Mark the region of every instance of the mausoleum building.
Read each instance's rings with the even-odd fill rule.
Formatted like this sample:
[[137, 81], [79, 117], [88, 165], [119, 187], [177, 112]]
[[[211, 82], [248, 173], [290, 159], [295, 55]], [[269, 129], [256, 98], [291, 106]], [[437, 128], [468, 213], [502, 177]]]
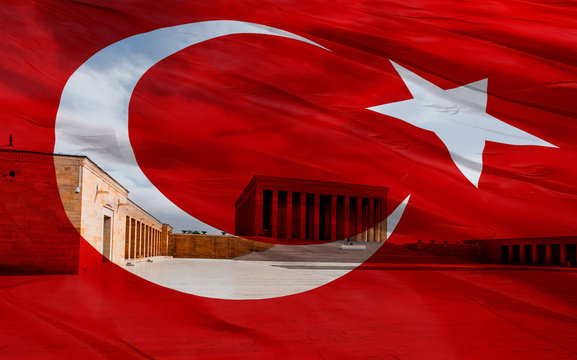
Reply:
[[331, 241], [347, 239], [359, 241], [382, 242], [386, 240], [387, 187], [370, 186], [331, 182], [264, 176], [258, 175], [253, 178], [235, 203], [235, 233], [240, 236], [321, 241]]

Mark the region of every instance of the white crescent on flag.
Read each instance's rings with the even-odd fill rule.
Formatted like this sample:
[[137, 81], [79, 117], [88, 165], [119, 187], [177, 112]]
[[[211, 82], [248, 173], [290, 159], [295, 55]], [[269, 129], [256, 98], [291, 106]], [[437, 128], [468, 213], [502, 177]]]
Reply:
[[[99, 51], [80, 66], [67, 81], [62, 93], [55, 124], [55, 153], [86, 155], [99, 164], [112, 176], [131, 190], [132, 198], [143, 207], [157, 209], [157, 214], [170, 214], [172, 219], [177, 218], [184, 224], [198, 221], [177, 206], [157, 189], [140, 169], [130, 142], [128, 133], [129, 105], [134, 88], [143, 75], [158, 62], [185, 48], [198, 43], [219, 37], [234, 34], [262, 34], [290, 38], [324, 48], [320, 45], [302, 37], [279, 29], [246, 22], [222, 20], [192, 23], [159, 29], [149, 32], [132, 36], [117, 42]], [[214, 232], [219, 231], [207, 225], [203, 224]]]
[[[79, 67], [68, 80], [63, 90], [55, 124], [55, 153], [86, 155], [99, 164], [113, 177], [131, 189], [132, 198], [146, 208], [154, 208], [175, 217], [198, 220], [182, 210], [155, 187], [140, 168], [130, 142], [128, 128], [130, 99], [137, 83], [148, 70], [163, 59], [189, 46], [222, 36], [234, 34], [260, 34], [284, 37], [304, 42], [328, 50], [324, 47], [308, 39], [279, 29], [252, 23], [222, 20], [193, 23], [160, 29], [126, 38], [99, 51]], [[259, 298], [282, 296], [312, 289], [334, 280], [349, 272], [372, 255], [374, 251], [367, 254], [361, 262], [353, 264], [345, 269], [331, 273], [297, 287], [279, 286], [277, 291]], [[256, 298], [252, 293], [233, 293], [234, 283], [224, 281], [224, 286], [215, 287], [197, 286], [187, 286], [179, 290], [202, 296], [233, 299]], [[408, 202], [408, 196], [387, 219], [387, 239], [394, 230]], [[278, 285], [289, 284], [292, 280], [290, 272], [266, 272]], [[202, 283], [212, 283], [219, 280], [222, 272], [208, 271]], [[162, 280], [155, 279], [153, 273], [148, 279], [163, 285]], [[234, 268], [234, 273], [243, 272], [247, 267]]]

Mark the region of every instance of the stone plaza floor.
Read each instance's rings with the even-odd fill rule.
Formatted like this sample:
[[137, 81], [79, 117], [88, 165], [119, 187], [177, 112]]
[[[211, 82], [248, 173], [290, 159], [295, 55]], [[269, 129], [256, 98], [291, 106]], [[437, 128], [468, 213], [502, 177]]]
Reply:
[[260, 299], [290, 295], [306, 291], [328, 283], [340, 277], [356, 267], [359, 263], [297, 262], [228, 260], [224, 259], [172, 259], [151, 263], [145, 263], [137, 264], [133, 267], [127, 267], [127, 270], [145, 279], [160, 285], [186, 293], [213, 298], [226, 299]]
[[126, 268], [130, 272], [159, 285], [186, 293], [213, 298], [226, 299], [262, 299], [297, 294], [326, 284], [348, 273], [369, 258], [382, 245], [377, 243], [365, 243], [366, 248], [362, 250], [355, 249], [347, 250], [339, 249], [342, 241], [325, 244], [292, 246], [288, 245], [278, 245], [265, 251], [248, 253], [235, 259], [171, 259], [151, 262], [142, 262]]
[[[296, 294], [319, 287], [339, 278], [348, 273], [370, 258], [381, 247], [381, 243], [361, 243], [366, 249], [341, 249], [342, 241], [324, 244], [312, 245], [279, 245], [262, 252], [252, 252], [233, 259], [172, 259], [149, 262], [142, 262], [126, 268], [130, 272], [156, 284], [182, 292], [211, 298], [226, 299], [263, 299]], [[429, 264], [438, 262], [440, 257], [424, 253], [419, 253], [397, 246], [387, 244], [378, 259], [379, 266], [386, 264], [392, 270], [404, 263], [412, 263]], [[456, 264], [468, 262], [459, 259], [449, 258], [449, 263]], [[444, 258], [442, 262], [446, 263], [448, 259]]]

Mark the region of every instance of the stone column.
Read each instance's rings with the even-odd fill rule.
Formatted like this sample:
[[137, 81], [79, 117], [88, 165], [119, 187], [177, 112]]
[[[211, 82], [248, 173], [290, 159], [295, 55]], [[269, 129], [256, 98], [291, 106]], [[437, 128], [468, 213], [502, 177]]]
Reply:
[[349, 235], [350, 225], [350, 197], [345, 195], [344, 202], [344, 234], [345, 238], [348, 238], [350, 234]]
[[158, 246], [157, 235], [157, 231], [154, 227], [153, 229], [153, 239], [154, 249], [153, 254], [154, 256], [158, 256]]
[[129, 258], [134, 259], [136, 256], [135, 251], [136, 253], [136, 237], [135, 230], [136, 232], [135, 225], [135, 219], [132, 219], [131, 217], [130, 224], [130, 235], [131, 235], [130, 239], [131, 245], [130, 254]]
[[356, 217], [357, 221], [356, 226], [356, 241], [362, 241], [362, 197], [357, 197], [356, 212]]
[[125, 257], [126, 259], [130, 259], [131, 257], [131, 251], [133, 244], [132, 246], [131, 239], [131, 235], [132, 231], [131, 226], [131, 218], [127, 216], [127, 225], [126, 232], [127, 230], [126, 236], [127, 246], [126, 244], [127, 250], [127, 252]]
[[150, 240], [151, 245], [150, 247], [151, 249], [150, 254], [151, 256], [155, 256], [155, 244], [156, 246], [155, 239], [155, 229], [152, 227], [150, 227], [150, 234], [151, 242]]
[[148, 238], [148, 255], [149, 257], [152, 256], [152, 236], [151, 229], [150, 225], [147, 226]]
[[141, 253], [142, 257], [146, 257], [146, 226], [145, 224], [141, 222]]
[[159, 254], [159, 245], [158, 232], [155, 228], [154, 230], [155, 248], [155, 254], [153, 255], [158, 256]]
[[124, 258], [129, 260], [130, 256], [130, 217], [126, 216], [125, 219], [125, 253]]
[[374, 205], [374, 215], [373, 219], [374, 225], [374, 242], [380, 242], [380, 228], [381, 224], [380, 217], [381, 219], [380, 210], [381, 212], [380, 204], [378, 200], [379, 199], [373, 199]]
[[134, 258], [138, 258], [140, 255], [140, 221], [135, 221], [134, 225], [136, 230], [135, 229], [134, 240]]
[[286, 221], [286, 236], [288, 240], [292, 239], [292, 220], [293, 222], [292, 215], [292, 193], [291, 191], [287, 191], [286, 210], [286, 216], [287, 214]]
[[144, 225], [144, 229], [145, 243], [144, 241], [145, 247], [145, 257], [149, 257], [150, 255], [150, 246], [149, 227], [148, 225]]
[[313, 240], [319, 240], [320, 236], [319, 237], [320, 223], [320, 194], [315, 192], [314, 197], [314, 213], [313, 230], [314, 228], [313, 234], [314, 232]]
[[135, 258], [138, 258], [140, 255], [141, 254], [140, 249], [140, 245], [141, 239], [140, 241], [141, 233], [141, 229], [140, 222], [138, 221], [136, 221], [135, 226], [136, 226], [136, 230], [135, 243], [136, 243], [135, 248]]
[[141, 236], [142, 234], [141, 247], [142, 247], [141, 252], [142, 257], [146, 257], [147, 255], [146, 247], [147, 243], [146, 234], [146, 225], [143, 223], [141, 223], [142, 231]]
[[525, 252], [524, 245], [522, 244], [518, 245], [520, 246], [520, 262], [521, 264], [525, 263]]
[[155, 231], [156, 231], [152, 226], [151, 229], [151, 256], [156, 256], [156, 236]]
[[173, 256], [173, 240], [169, 241], [169, 227], [167, 224], [163, 224], [160, 236], [161, 240], [161, 254], [165, 256]]
[[512, 245], [507, 245], [508, 249], [508, 263], [511, 264], [513, 263], [513, 249]]
[[131, 252], [132, 258], [136, 258], [138, 254], [137, 253], [138, 242], [137, 231], [138, 231], [137, 222], [134, 218], [133, 220], [132, 218], [131, 225], [133, 228], [132, 232], [133, 242], [133, 246]]
[[142, 242], [143, 237], [142, 232], [142, 224], [139, 220], [137, 223], [137, 257], [142, 257], [143, 254], [142, 249], [143, 249]]
[[300, 239], [306, 239], [306, 192], [304, 191], [302, 192], [301, 193], [301, 206], [299, 210], [300, 216]]
[[375, 238], [375, 219], [374, 204], [374, 200], [375, 199], [371, 198], [369, 200], [368, 207], [367, 236], [367, 242], [372, 242], [376, 241]]
[[546, 245], [546, 264], [549, 265], [552, 263], [552, 257], [551, 246], [548, 242]]
[[566, 244], [560, 244], [560, 260], [561, 266], [565, 266], [567, 261], [567, 255], [566, 248]]
[[146, 257], [146, 229], [145, 225], [141, 222], [140, 228], [141, 226], [140, 243], [140, 253], [141, 257]]
[[532, 264], [538, 264], [538, 259], [537, 246], [536, 244], [532, 244]]
[[387, 200], [388, 199], [384, 198], [382, 199], [381, 200], [380, 220], [379, 233], [379, 241], [384, 243], [387, 239]]
[[255, 190], [255, 198], [254, 225], [255, 223], [254, 230], [254, 236], [262, 236], [263, 232], [263, 189], [257, 186]]
[[278, 236], [278, 218], [279, 214], [278, 209], [278, 190], [273, 189], [272, 191], [271, 222], [271, 229], [270, 234], [272, 238], [277, 238]]
[[330, 226], [330, 238], [333, 242], [337, 240], [337, 197], [334, 193], [332, 196], [331, 194], [331, 205]]
[[155, 246], [156, 245], [155, 238], [155, 229], [152, 227], [150, 227], [151, 237], [151, 256], [155, 256], [156, 255]]
[[151, 229], [151, 256], [156, 256], [156, 242], [155, 231], [156, 231], [152, 226]]
[[138, 248], [139, 256], [142, 257], [144, 256], [143, 248], [144, 250], [143, 242], [144, 238], [143, 233], [144, 226], [143, 226], [142, 222], [139, 222], [139, 243]]

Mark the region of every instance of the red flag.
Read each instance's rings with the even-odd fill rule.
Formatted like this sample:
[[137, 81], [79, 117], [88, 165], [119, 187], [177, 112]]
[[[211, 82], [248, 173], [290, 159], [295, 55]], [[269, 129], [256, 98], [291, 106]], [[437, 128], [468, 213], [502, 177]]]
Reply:
[[[149, 181], [173, 203], [205, 223], [230, 233], [234, 231], [234, 202], [254, 174], [354, 183], [390, 187], [390, 210], [411, 194], [411, 201], [392, 241], [405, 242], [574, 235], [576, 196], [574, 105], [575, 11], [571, 4], [528, 2], [474, 2], [455, 7], [439, 1], [425, 1], [418, 4], [358, 2], [331, 3], [221, 2], [194, 4], [180, 2], [111, 4], [103, 2], [9, 1], [1, 7], [2, 35], [0, 81], [1, 107], [0, 136], [6, 137], [6, 148], [52, 154], [57, 144], [55, 133], [67, 86], [76, 72], [100, 51], [127, 39], [163, 29], [209, 21], [234, 21], [277, 29], [299, 37], [238, 33], [210, 38], [157, 59], [137, 80], [129, 99], [127, 129], [136, 162]], [[116, 267], [78, 276], [2, 277], [2, 344], [9, 357], [35, 357], [44, 353], [59, 357], [174, 357], [377, 358], [574, 357], [574, 347], [575, 291], [567, 287], [575, 274], [486, 272], [472, 273], [409, 270], [396, 272], [367, 266], [323, 287], [297, 295], [260, 301], [223, 301], [192, 296], [150, 284]], [[56, 175], [49, 167], [28, 174], [26, 182], [11, 181], [10, 170], [2, 167], [2, 265], [9, 266], [32, 244], [45, 243], [36, 253], [25, 253], [32, 269], [56, 248], [71, 252], [50, 260], [56, 264], [75, 263], [78, 252], [94, 258], [99, 254], [79, 238], [60, 205]], [[125, 95], [105, 91], [97, 80], [76, 91], [107, 105]], [[100, 143], [102, 133], [95, 131], [93, 140], [78, 148], [87, 151]], [[123, 75], [102, 71], [94, 79], [112, 76], [122, 80]], [[113, 157], [125, 151], [105, 143]], [[153, 50], [138, 48], [144, 58]], [[90, 126], [106, 121], [95, 116]]]

